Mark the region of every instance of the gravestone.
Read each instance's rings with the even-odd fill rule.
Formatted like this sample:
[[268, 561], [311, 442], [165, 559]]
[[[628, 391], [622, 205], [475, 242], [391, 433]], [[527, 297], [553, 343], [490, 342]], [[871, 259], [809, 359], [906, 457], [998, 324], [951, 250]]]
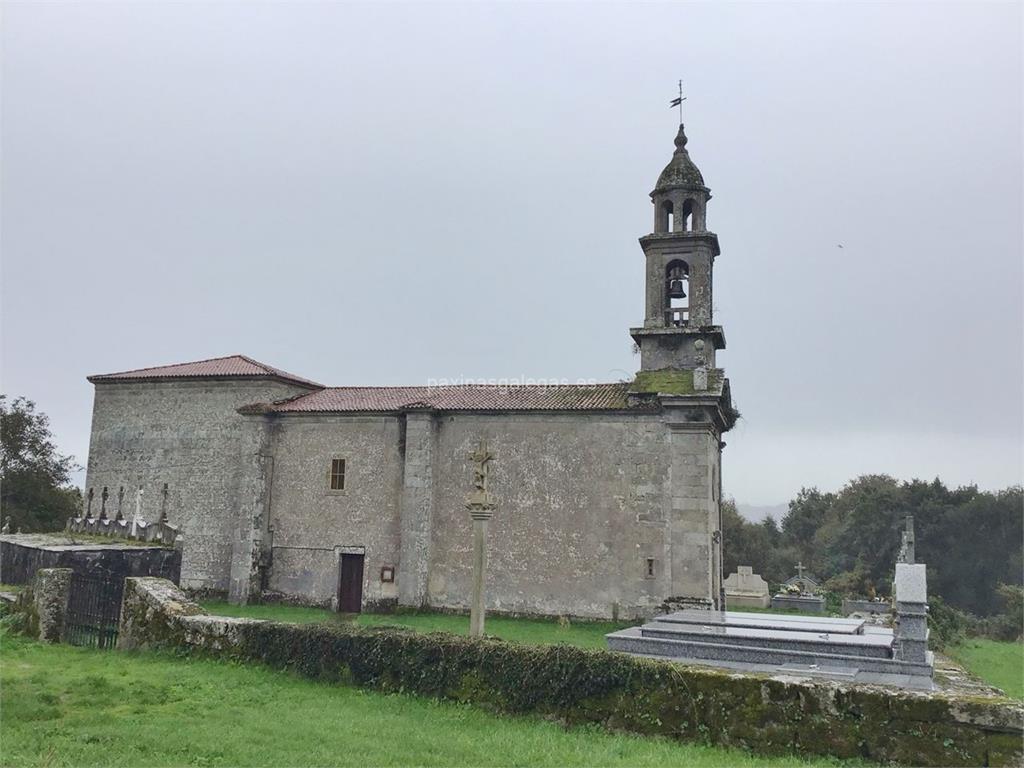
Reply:
[[771, 598], [771, 608], [785, 610], [797, 610], [823, 614], [825, 610], [825, 599], [814, 592], [818, 587], [817, 581], [805, 572], [805, 568], [800, 560], [796, 566], [797, 575], [791, 578], [783, 585], [786, 589]]
[[729, 575], [724, 581], [724, 585], [727, 608], [743, 608], [747, 607], [766, 608], [770, 606], [771, 600], [768, 584], [760, 575], [754, 574], [751, 566], [737, 566], [737, 572]]
[[898, 562], [895, 571], [895, 592], [896, 614], [894, 656], [901, 660], [922, 663], [930, 663], [927, 645], [929, 631], [927, 627], [927, 609], [926, 566], [922, 564], [903, 563]]

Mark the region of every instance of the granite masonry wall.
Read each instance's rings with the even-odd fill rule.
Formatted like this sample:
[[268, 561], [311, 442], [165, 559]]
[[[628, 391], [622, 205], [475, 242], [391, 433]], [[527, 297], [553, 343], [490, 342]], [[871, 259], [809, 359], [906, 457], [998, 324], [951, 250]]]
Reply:
[[[500, 501], [489, 531], [488, 608], [501, 612], [625, 618], [650, 614], [670, 594], [707, 599], [720, 582], [712, 539], [717, 526], [718, 439], [705, 431], [669, 427], [659, 413], [510, 414], [412, 413], [400, 416], [344, 415], [292, 416], [276, 419], [270, 450], [274, 460], [268, 538], [271, 560], [267, 585], [271, 591], [330, 606], [337, 596], [340, 554], [357, 552], [365, 556], [363, 599], [368, 608], [395, 604], [463, 610], [468, 607], [471, 576], [471, 523], [464, 504], [472, 483], [472, 467], [467, 458], [483, 438], [498, 456], [492, 467], [491, 490]], [[346, 460], [346, 490], [330, 491], [327, 472], [334, 457]], [[397, 570], [394, 584], [381, 580], [381, 569], [390, 566]]]
[[[491, 610], [525, 613], [564, 614], [589, 617], [628, 617], [652, 611], [673, 589], [669, 496], [671, 465], [669, 435], [658, 415], [574, 414], [536, 414], [490, 415], [458, 414], [438, 417], [428, 601], [433, 606], [467, 610], [471, 593], [472, 565], [471, 523], [464, 504], [472, 483], [472, 464], [466, 459], [483, 437], [497, 457], [491, 466], [491, 490], [499, 502], [488, 531], [487, 604]], [[647, 575], [647, 559], [652, 560], [652, 576]]]
[[[273, 471], [268, 543], [272, 558], [267, 587], [273, 591], [302, 598], [307, 602], [331, 606], [338, 592], [339, 558], [343, 551], [365, 555], [363, 592], [364, 604], [394, 602], [397, 598], [397, 584], [380, 582], [381, 567], [398, 565], [401, 547], [399, 512], [403, 467], [401, 421], [394, 416], [300, 416], [280, 419], [274, 429]], [[346, 460], [345, 490], [333, 491], [329, 488], [329, 471], [334, 458]]]
[[[719, 440], [700, 408], [666, 408], [662, 411], [457, 413], [413, 410], [402, 414], [238, 414], [239, 406], [285, 398], [303, 391], [289, 384], [244, 381], [97, 384], [87, 485], [94, 489], [92, 513], [99, 515], [102, 486], [108, 486], [107, 515], [117, 515], [119, 488], [126, 488], [120, 512], [128, 518], [134, 513], [136, 488], [144, 486], [142, 517], [156, 520], [164, 506], [162, 487], [167, 482], [166, 515], [184, 534], [180, 584], [185, 588], [227, 591], [237, 603], [266, 595], [337, 607], [341, 556], [363, 554], [363, 608], [386, 609], [398, 605], [465, 610], [471, 590], [471, 524], [464, 505], [473, 480], [468, 454], [485, 438], [497, 456], [490, 478], [499, 505], [489, 531], [488, 605], [493, 611], [603, 618], [637, 618], [651, 614], [669, 596], [708, 602], [717, 599], [720, 585]], [[329, 489], [331, 460], [345, 459], [345, 489]]]
[[262, 480], [253, 453], [259, 449], [262, 425], [239, 415], [236, 409], [245, 404], [282, 399], [307, 390], [277, 382], [255, 379], [222, 381], [144, 382], [96, 383], [86, 487], [94, 490], [92, 514], [100, 515], [102, 488], [108, 487], [107, 513], [111, 518], [117, 515], [119, 488], [126, 489], [120, 511], [129, 519], [135, 511], [137, 488], [143, 487], [142, 517], [147, 520], [158, 520], [163, 502], [162, 485], [168, 485], [166, 508], [170, 524], [178, 526], [185, 536], [180, 583], [187, 588], [228, 590], [233, 551], [242, 532], [239, 522], [241, 500], [260, 496]]

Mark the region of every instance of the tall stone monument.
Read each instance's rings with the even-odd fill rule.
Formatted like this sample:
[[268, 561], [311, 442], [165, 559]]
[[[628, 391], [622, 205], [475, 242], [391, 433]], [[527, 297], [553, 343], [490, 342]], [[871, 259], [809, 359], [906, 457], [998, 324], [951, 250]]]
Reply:
[[486, 442], [482, 440], [477, 449], [469, 455], [469, 459], [475, 463], [474, 472], [474, 489], [467, 500], [466, 507], [473, 522], [474, 552], [474, 564], [471, 609], [470, 632], [471, 636], [482, 636], [484, 632], [485, 612], [486, 546], [487, 524], [492, 516], [497, 504], [495, 499], [488, 490], [489, 472], [489, 463], [495, 459], [495, 455], [488, 450]]

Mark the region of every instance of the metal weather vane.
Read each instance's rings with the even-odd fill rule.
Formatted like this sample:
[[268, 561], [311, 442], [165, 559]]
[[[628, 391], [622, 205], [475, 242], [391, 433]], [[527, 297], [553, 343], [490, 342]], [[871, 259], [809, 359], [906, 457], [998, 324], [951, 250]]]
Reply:
[[682, 102], [686, 100], [682, 93], [682, 80], [678, 80], [679, 96], [671, 100], [670, 104], [670, 108], [675, 107], [679, 107], [679, 119], [681, 125], [683, 121], [682, 114]]

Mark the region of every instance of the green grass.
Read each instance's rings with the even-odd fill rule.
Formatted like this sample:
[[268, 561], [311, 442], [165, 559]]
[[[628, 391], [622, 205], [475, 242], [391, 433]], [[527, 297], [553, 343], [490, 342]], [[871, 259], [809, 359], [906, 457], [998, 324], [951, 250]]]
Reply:
[[[403, 626], [422, 632], [438, 631], [459, 634], [469, 634], [469, 617], [437, 613], [375, 614], [342, 615], [323, 609], [273, 604], [239, 606], [220, 601], [205, 601], [200, 604], [212, 614], [268, 619], [277, 621], [297, 623], [326, 622], [330, 623], [351, 622], [361, 626]], [[628, 623], [577, 621], [564, 626], [553, 620], [497, 617], [487, 617], [485, 625], [485, 633], [510, 641], [531, 644], [564, 643], [587, 648], [606, 648], [605, 634], [632, 625]]]
[[519, 765], [556, 766], [747, 766], [838, 765], [837, 761], [758, 758], [739, 751], [603, 732], [595, 727], [567, 729], [535, 717], [497, 717], [470, 706], [317, 683], [261, 667], [150, 653], [127, 653], [48, 645], [8, 636], [0, 638], [0, 707], [4, 766], [395, 766], [399, 765], [490, 766]]
[[1001, 689], [1009, 696], [1019, 699], [1024, 699], [1024, 644], [1017, 642], [1002, 642], [980, 638], [970, 638], [956, 646], [947, 650], [948, 654], [966, 668], [971, 673], [985, 682]]

